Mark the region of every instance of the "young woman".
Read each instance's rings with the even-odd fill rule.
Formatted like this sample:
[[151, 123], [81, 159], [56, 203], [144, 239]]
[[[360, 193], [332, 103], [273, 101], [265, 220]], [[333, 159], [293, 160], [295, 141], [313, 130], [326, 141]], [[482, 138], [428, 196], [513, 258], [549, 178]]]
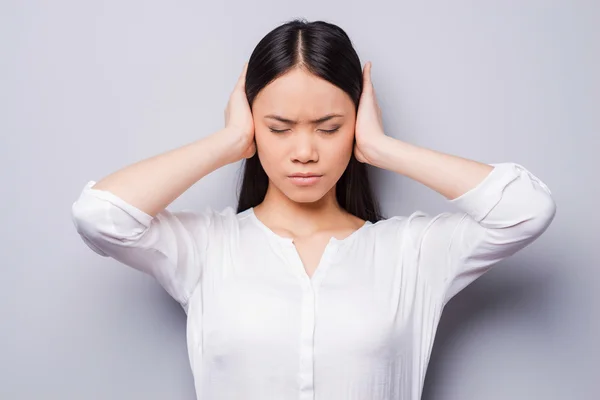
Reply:
[[[82, 238], [95, 252], [152, 275], [186, 310], [189, 355], [199, 399], [417, 400], [420, 396], [436, 329], [444, 306], [453, 296], [500, 261], [533, 242], [550, 224], [557, 208], [546, 185], [525, 168], [515, 163], [485, 164], [415, 146], [385, 134], [370, 75], [371, 63], [363, 68], [347, 34], [334, 24], [294, 20], [275, 29], [260, 41], [244, 68], [226, 108], [224, 129], [185, 146], [131, 165], [86, 186], [72, 208], [74, 223]], [[422, 212], [382, 220], [367, 177], [366, 163], [410, 177], [445, 196], [459, 211], [431, 216]], [[170, 211], [165, 208], [196, 182], [223, 165], [246, 159], [238, 208], [197, 212]]]

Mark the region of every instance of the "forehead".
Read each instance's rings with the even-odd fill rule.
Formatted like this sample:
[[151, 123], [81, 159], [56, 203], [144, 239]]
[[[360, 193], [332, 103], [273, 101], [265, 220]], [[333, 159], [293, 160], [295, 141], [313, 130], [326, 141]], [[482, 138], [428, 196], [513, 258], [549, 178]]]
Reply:
[[354, 109], [354, 105], [348, 94], [338, 87], [325, 80], [314, 75], [300, 68], [295, 68], [279, 77], [262, 89], [254, 100], [253, 111], [264, 114], [273, 113], [287, 117], [306, 119], [321, 116], [325, 113], [334, 112], [347, 112]]

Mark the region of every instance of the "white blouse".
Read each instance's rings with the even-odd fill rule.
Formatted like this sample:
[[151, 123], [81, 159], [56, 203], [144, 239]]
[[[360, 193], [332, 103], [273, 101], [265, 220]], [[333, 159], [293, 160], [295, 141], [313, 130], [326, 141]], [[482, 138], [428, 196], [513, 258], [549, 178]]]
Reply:
[[444, 305], [457, 293], [488, 270], [490, 266], [522, 249], [542, 234], [554, 218], [556, 206], [546, 185], [522, 166], [512, 163], [501, 163], [476, 187], [451, 201], [460, 211], [432, 216], [419, 212], [366, 224], [343, 240], [331, 238], [312, 277], [308, 276], [291, 239], [279, 236], [259, 221], [251, 209], [237, 214], [229, 207], [218, 213], [208, 208], [202, 212], [163, 210], [154, 218], [107, 191], [92, 189], [93, 180], [87, 184], [72, 208], [73, 222], [86, 244], [97, 253], [152, 275], [169, 294], [181, 304], [187, 314], [187, 345], [198, 399], [289, 400], [416, 400], [420, 398], [436, 330]]

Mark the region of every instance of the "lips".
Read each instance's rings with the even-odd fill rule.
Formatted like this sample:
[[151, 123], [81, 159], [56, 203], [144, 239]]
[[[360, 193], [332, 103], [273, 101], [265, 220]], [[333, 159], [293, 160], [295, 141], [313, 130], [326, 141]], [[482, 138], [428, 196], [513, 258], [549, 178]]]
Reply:
[[312, 177], [318, 177], [322, 176], [321, 174], [313, 173], [296, 173], [289, 176], [292, 177], [305, 178]]
[[309, 186], [318, 183], [322, 176], [322, 175], [314, 173], [296, 173], [289, 176], [289, 180], [290, 179], [292, 183], [298, 186]]

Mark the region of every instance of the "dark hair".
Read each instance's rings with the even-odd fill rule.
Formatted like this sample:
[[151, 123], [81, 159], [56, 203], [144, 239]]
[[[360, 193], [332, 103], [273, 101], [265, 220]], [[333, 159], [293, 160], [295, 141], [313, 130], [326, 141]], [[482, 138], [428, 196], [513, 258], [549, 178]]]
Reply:
[[[344, 30], [334, 24], [322, 21], [308, 22], [302, 19], [296, 19], [277, 27], [260, 40], [250, 57], [246, 74], [246, 94], [251, 108], [258, 93], [271, 82], [291, 69], [300, 65], [313, 74], [331, 83], [345, 91], [352, 98], [357, 110], [362, 89], [362, 70], [361, 63], [349, 37]], [[369, 180], [366, 165], [358, 161], [353, 153], [347, 167], [336, 185], [336, 198], [341, 207], [350, 213], [364, 220], [375, 222], [382, 219], [377, 202], [373, 194]], [[256, 152], [253, 157], [245, 160], [241, 186], [239, 191], [238, 212], [257, 206], [265, 199], [269, 181]]]

